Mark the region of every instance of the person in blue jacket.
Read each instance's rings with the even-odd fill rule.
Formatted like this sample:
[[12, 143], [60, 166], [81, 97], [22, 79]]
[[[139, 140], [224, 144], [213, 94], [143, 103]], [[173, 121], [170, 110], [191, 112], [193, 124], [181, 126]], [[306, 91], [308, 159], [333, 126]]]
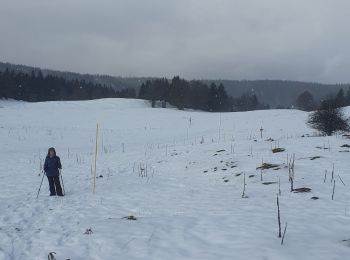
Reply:
[[60, 173], [59, 170], [63, 168], [61, 164], [60, 159], [56, 154], [55, 148], [52, 147], [48, 149], [48, 153], [45, 160], [44, 166], [44, 170], [48, 179], [49, 183], [50, 191], [50, 196], [56, 196], [54, 195], [63, 196], [62, 190], [59, 177]]

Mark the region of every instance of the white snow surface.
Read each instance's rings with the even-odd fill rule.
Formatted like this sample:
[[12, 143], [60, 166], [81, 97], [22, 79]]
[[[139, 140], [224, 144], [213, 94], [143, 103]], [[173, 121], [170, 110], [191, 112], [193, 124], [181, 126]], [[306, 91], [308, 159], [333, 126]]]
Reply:
[[[305, 124], [308, 114], [297, 110], [274, 110], [234, 113], [211, 113], [158, 108], [152, 109], [144, 100], [104, 99], [95, 101], [30, 103], [0, 100], [0, 259], [47, 259], [48, 252], [55, 252], [56, 260], [121, 259], [219, 259], [314, 260], [350, 259], [350, 216], [349, 199], [350, 177], [349, 149], [339, 147], [350, 142], [340, 135], [329, 137], [301, 137], [316, 133]], [[64, 198], [48, 196], [48, 183], [45, 177], [38, 200], [36, 196], [43, 174], [40, 167], [50, 146], [55, 147], [63, 165], [62, 175], [66, 194]], [[288, 178], [287, 155], [295, 154], [295, 188], [307, 187], [313, 189], [308, 193], [292, 193]], [[91, 171], [94, 151], [96, 123], [100, 126], [98, 147], [96, 193], [92, 193], [93, 177]], [[281, 189], [280, 203], [282, 228], [288, 223], [283, 246], [278, 235], [277, 209], [276, 200], [279, 178]], [[262, 162], [280, 164], [280, 170], [263, 170], [261, 182], [260, 170], [255, 170]], [[147, 177], [139, 176], [139, 165], [147, 167]], [[274, 146], [285, 148], [285, 152], [272, 154]], [[331, 178], [334, 163], [335, 195], [332, 201], [333, 182]], [[246, 179], [246, 198], [242, 198], [244, 175]], [[132, 215], [138, 219], [130, 220], [123, 218]], [[259, 138], [261, 126], [263, 130], [263, 138]], [[93, 234], [84, 234], [90, 227]], [[272, 137], [276, 142], [265, 141]], [[321, 157], [310, 161], [312, 156]], [[328, 176], [324, 183], [325, 170]], [[316, 201], [310, 197], [320, 197]]]

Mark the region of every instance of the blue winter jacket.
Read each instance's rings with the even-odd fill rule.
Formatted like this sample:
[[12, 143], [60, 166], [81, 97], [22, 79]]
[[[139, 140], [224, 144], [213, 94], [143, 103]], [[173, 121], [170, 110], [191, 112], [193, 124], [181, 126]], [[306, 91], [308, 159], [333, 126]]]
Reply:
[[51, 159], [48, 155], [45, 160], [44, 169], [45, 172], [47, 176], [59, 176], [59, 169], [62, 169], [62, 164], [61, 166], [60, 158], [57, 156], [53, 156]]

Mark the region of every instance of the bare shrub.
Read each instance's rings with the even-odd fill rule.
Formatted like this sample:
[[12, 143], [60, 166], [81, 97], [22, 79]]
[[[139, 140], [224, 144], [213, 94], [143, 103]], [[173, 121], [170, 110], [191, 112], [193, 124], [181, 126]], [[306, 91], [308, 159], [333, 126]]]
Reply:
[[319, 131], [323, 134], [329, 136], [338, 131], [349, 131], [350, 129], [349, 123], [349, 119], [345, 117], [342, 108], [339, 108], [330, 104], [325, 105], [321, 105], [319, 109], [314, 112], [312, 112], [309, 116], [307, 123], [309, 126]]

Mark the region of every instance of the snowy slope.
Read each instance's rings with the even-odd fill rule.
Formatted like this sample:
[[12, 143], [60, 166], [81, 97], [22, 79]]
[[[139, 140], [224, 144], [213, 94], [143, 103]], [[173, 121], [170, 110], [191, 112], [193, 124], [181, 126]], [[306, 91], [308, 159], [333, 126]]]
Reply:
[[[349, 156], [348, 149], [339, 147], [350, 141], [340, 136], [328, 137], [300, 137], [314, 132], [305, 125], [307, 113], [294, 110], [275, 110], [238, 113], [210, 113], [169, 109], [152, 109], [142, 100], [107, 99], [94, 101], [29, 103], [13, 101], [0, 101], [0, 259], [47, 259], [48, 252], [56, 252], [57, 259], [236, 259], [348, 259], [350, 252], [350, 237], [350, 210], [349, 205], [350, 169]], [[45, 179], [39, 199], [35, 198], [42, 176], [40, 166], [49, 146], [54, 146], [61, 158], [66, 196], [62, 198], [48, 196], [48, 185]], [[286, 166], [287, 155], [295, 154], [295, 188], [307, 187], [312, 189], [310, 193], [291, 193]], [[263, 185], [267, 182], [277, 182], [280, 177], [281, 193], [280, 199], [282, 227], [289, 222], [283, 247], [278, 236], [276, 196], [279, 184]], [[96, 194], [92, 194], [92, 166], [96, 122], [100, 127], [99, 149], [97, 164], [97, 179]], [[263, 162], [281, 164], [278, 170], [264, 170], [262, 182], [259, 170], [255, 169]], [[333, 201], [331, 175], [333, 162], [336, 187]], [[138, 166], [147, 166], [147, 177], [139, 176]], [[279, 144], [286, 152], [272, 154], [271, 149]], [[244, 174], [246, 178], [246, 198], [242, 198]], [[122, 217], [134, 215], [138, 220], [129, 220]], [[264, 130], [262, 140], [259, 130], [262, 126]], [[93, 234], [84, 234], [90, 227]], [[324, 183], [325, 170], [329, 171]], [[322, 158], [310, 160], [314, 155]], [[276, 142], [265, 141], [272, 137]], [[330, 147], [330, 150], [316, 148]], [[310, 197], [320, 197], [316, 201]]]

